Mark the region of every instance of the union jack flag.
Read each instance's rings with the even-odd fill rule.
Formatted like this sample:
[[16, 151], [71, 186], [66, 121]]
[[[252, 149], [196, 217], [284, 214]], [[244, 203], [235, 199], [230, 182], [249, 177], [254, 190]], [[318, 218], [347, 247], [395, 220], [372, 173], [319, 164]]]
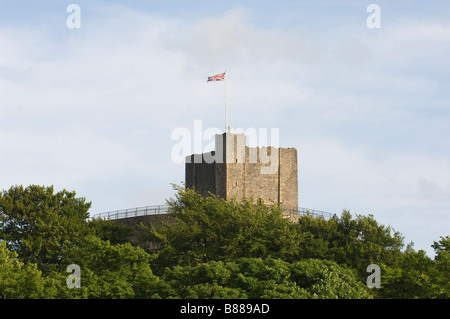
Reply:
[[216, 75], [208, 77], [208, 78], [207, 82], [211, 81], [215, 82], [213, 81], [224, 81], [226, 72]]

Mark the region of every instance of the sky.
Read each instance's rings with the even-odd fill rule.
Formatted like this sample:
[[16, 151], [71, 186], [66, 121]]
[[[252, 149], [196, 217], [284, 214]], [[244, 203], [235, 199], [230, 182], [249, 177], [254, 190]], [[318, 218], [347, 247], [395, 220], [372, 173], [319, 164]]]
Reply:
[[[54, 185], [56, 190], [72, 190], [92, 203], [91, 214], [141, 206], [163, 204], [175, 194], [171, 184], [181, 185], [184, 180], [184, 164], [173, 161], [172, 151], [178, 141], [172, 138], [173, 132], [181, 128], [193, 133], [195, 121], [201, 121], [203, 130], [224, 127], [224, 82], [206, 83], [207, 77], [227, 70], [228, 123], [233, 128], [279, 129], [279, 146], [298, 149], [299, 206], [340, 214], [344, 208], [353, 214], [372, 215], [380, 223], [393, 228], [405, 237], [405, 243], [414, 242], [414, 250], [423, 249], [433, 258], [432, 243], [449, 234], [450, 214], [450, 7], [449, 1], [320, 1], [117, 1], [44, 1], [0, 0], [0, 190], [7, 190], [13, 185]], [[378, 4], [380, 28], [369, 28], [367, 21], [373, 12], [366, 9], [371, 4]], [[66, 12], [70, 4], [78, 4], [80, 28], [69, 28], [73, 11]]]

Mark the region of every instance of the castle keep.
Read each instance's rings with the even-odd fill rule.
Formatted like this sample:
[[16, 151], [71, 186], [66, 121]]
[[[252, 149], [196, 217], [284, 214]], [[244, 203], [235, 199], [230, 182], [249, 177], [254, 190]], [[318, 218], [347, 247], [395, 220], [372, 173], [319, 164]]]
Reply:
[[253, 148], [246, 146], [246, 136], [242, 134], [236, 134], [227, 132], [215, 136], [215, 151], [187, 156], [185, 160], [185, 183], [187, 188], [193, 188], [203, 196], [207, 196], [211, 193], [228, 200], [235, 196], [238, 200], [252, 197], [256, 199], [260, 196], [266, 204], [281, 203], [284, 209], [294, 210], [298, 209], [298, 183], [297, 160], [297, 150], [293, 148], [257, 147]]

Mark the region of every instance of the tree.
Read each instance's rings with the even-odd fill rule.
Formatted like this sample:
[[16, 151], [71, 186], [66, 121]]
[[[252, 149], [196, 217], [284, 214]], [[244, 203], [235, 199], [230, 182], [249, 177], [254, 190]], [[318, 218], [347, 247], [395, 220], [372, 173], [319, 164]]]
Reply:
[[397, 265], [389, 265], [381, 264], [381, 288], [374, 291], [378, 298], [401, 299], [405, 299], [420, 298], [425, 299], [434, 298], [434, 293], [437, 287], [432, 277], [430, 276], [433, 271], [434, 266], [434, 262], [426, 255], [424, 251], [415, 251], [411, 249], [400, 255]]
[[450, 236], [440, 236], [441, 240], [438, 242], [434, 241], [432, 246], [435, 251], [435, 260], [437, 261], [444, 267], [448, 270], [450, 258]]
[[369, 264], [380, 264], [395, 265], [398, 261], [403, 245], [403, 236], [391, 228], [380, 224], [374, 219], [372, 215], [366, 216], [356, 215], [356, 219], [353, 219], [349, 211], [344, 211], [340, 218], [335, 218], [328, 220], [306, 216], [299, 218], [298, 224], [299, 228], [298, 231], [304, 234], [304, 240], [301, 244], [301, 256], [305, 258], [322, 258], [336, 261], [339, 264], [344, 264], [356, 269], [362, 279], [367, 277], [366, 269]]
[[21, 186], [13, 186], [7, 191], [0, 192], [0, 239], [5, 241], [9, 249], [17, 253], [19, 259], [24, 262], [36, 263], [41, 270], [45, 270], [48, 266], [58, 263], [64, 250], [68, 247], [75, 246], [81, 243], [86, 236], [91, 233], [87, 220], [91, 203], [86, 202], [85, 198], [77, 198], [75, 192], [70, 192], [65, 190], [55, 193], [53, 187], [31, 185], [25, 188]]
[[[32, 186], [26, 188], [16, 186], [0, 193], [0, 297], [13, 298], [371, 298], [450, 298], [449, 258], [450, 236], [433, 243], [436, 254], [434, 261], [422, 251], [414, 251], [412, 243], [402, 252], [403, 237], [391, 228], [380, 224], [370, 215], [353, 218], [349, 212], [344, 211], [341, 217], [328, 220], [304, 216], [293, 222], [283, 216], [281, 207], [277, 205], [267, 206], [260, 200], [226, 201], [215, 196], [204, 198], [192, 190], [177, 188], [176, 198], [169, 201], [174, 222], [159, 222], [141, 229], [141, 240], [152, 241], [157, 249], [147, 251], [130, 242], [130, 229], [110, 221], [88, 219], [90, 204], [83, 198], [77, 198], [75, 192], [54, 192], [53, 187]], [[381, 267], [381, 289], [370, 289], [366, 286], [367, 266], [374, 263]], [[65, 270], [71, 263], [80, 267], [81, 287], [70, 289], [66, 284], [69, 273]]]
[[159, 279], [151, 272], [150, 263], [153, 257], [146, 252], [141, 248], [133, 246], [129, 243], [112, 245], [109, 241], [102, 240], [94, 236], [90, 236], [84, 241], [82, 246], [74, 247], [67, 251], [65, 257], [68, 264], [75, 264], [80, 267], [81, 281], [81, 287], [76, 289], [69, 289], [65, 283], [68, 275], [65, 271], [55, 270], [48, 276], [60, 282], [57, 294], [58, 298], [99, 298], [103, 299], [116, 298], [141, 298], [148, 297], [148, 292]]
[[232, 262], [212, 261], [191, 266], [176, 266], [172, 268], [167, 268], [155, 288], [155, 296], [163, 298], [214, 298], [287, 299], [319, 298], [323, 299], [334, 298], [370, 298], [367, 287], [358, 281], [354, 273], [330, 261], [323, 261], [311, 259], [293, 263], [289, 263], [279, 259], [268, 258], [264, 259], [258, 258], [240, 258]]
[[214, 260], [219, 261], [230, 261], [240, 257], [253, 257], [257, 258], [289, 256], [295, 253], [300, 241], [298, 233], [294, 231], [295, 225], [283, 217], [281, 208], [276, 205], [268, 206], [261, 201], [244, 200], [240, 202], [234, 200], [227, 201], [216, 196], [203, 197], [191, 189], [178, 188], [177, 198], [169, 201], [171, 208], [171, 215], [176, 219], [176, 223], [166, 224], [159, 224], [143, 228], [143, 239], [151, 241], [162, 247], [158, 254], [157, 265], [164, 267], [168, 267], [176, 265], [193, 265]]
[[129, 242], [132, 235], [132, 230], [129, 226], [123, 225], [117, 223], [112, 220], [107, 220], [100, 218], [96, 218], [89, 221], [88, 225], [94, 232], [97, 237], [103, 240], [108, 241], [112, 244], [121, 244]]
[[295, 280], [299, 285], [307, 290], [312, 296], [312, 298], [331, 299], [363, 299], [372, 298], [365, 283], [359, 280], [356, 272], [331, 260], [308, 259], [297, 262], [292, 265], [292, 280]]
[[435, 259], [437, 271], [435, 278], [441, 288], [440, 292], [437, 296], [437, 298], [450, 298], [450, 244], [450, 236], [440, 236], [441, 240], [438, 242], [435, 241], [432, 246], [436, 252]]
[[8, 250], [6, 243], [0, 241], [0, 298], [16, 299], [21, 298], [46, 298], [45, 285], [45, 281], [41, 273], [37, 268], [35, 264], [24, 264], [17, 259], [17, 254]]

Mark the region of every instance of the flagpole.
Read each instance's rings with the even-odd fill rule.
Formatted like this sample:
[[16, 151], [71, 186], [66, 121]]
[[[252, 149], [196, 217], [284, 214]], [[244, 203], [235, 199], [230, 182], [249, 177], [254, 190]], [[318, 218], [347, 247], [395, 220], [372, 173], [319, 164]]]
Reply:
[[227, 82], [226, 69], [225, 72], [225, 131], [226, 133], [228, 129], [227, 118]]

